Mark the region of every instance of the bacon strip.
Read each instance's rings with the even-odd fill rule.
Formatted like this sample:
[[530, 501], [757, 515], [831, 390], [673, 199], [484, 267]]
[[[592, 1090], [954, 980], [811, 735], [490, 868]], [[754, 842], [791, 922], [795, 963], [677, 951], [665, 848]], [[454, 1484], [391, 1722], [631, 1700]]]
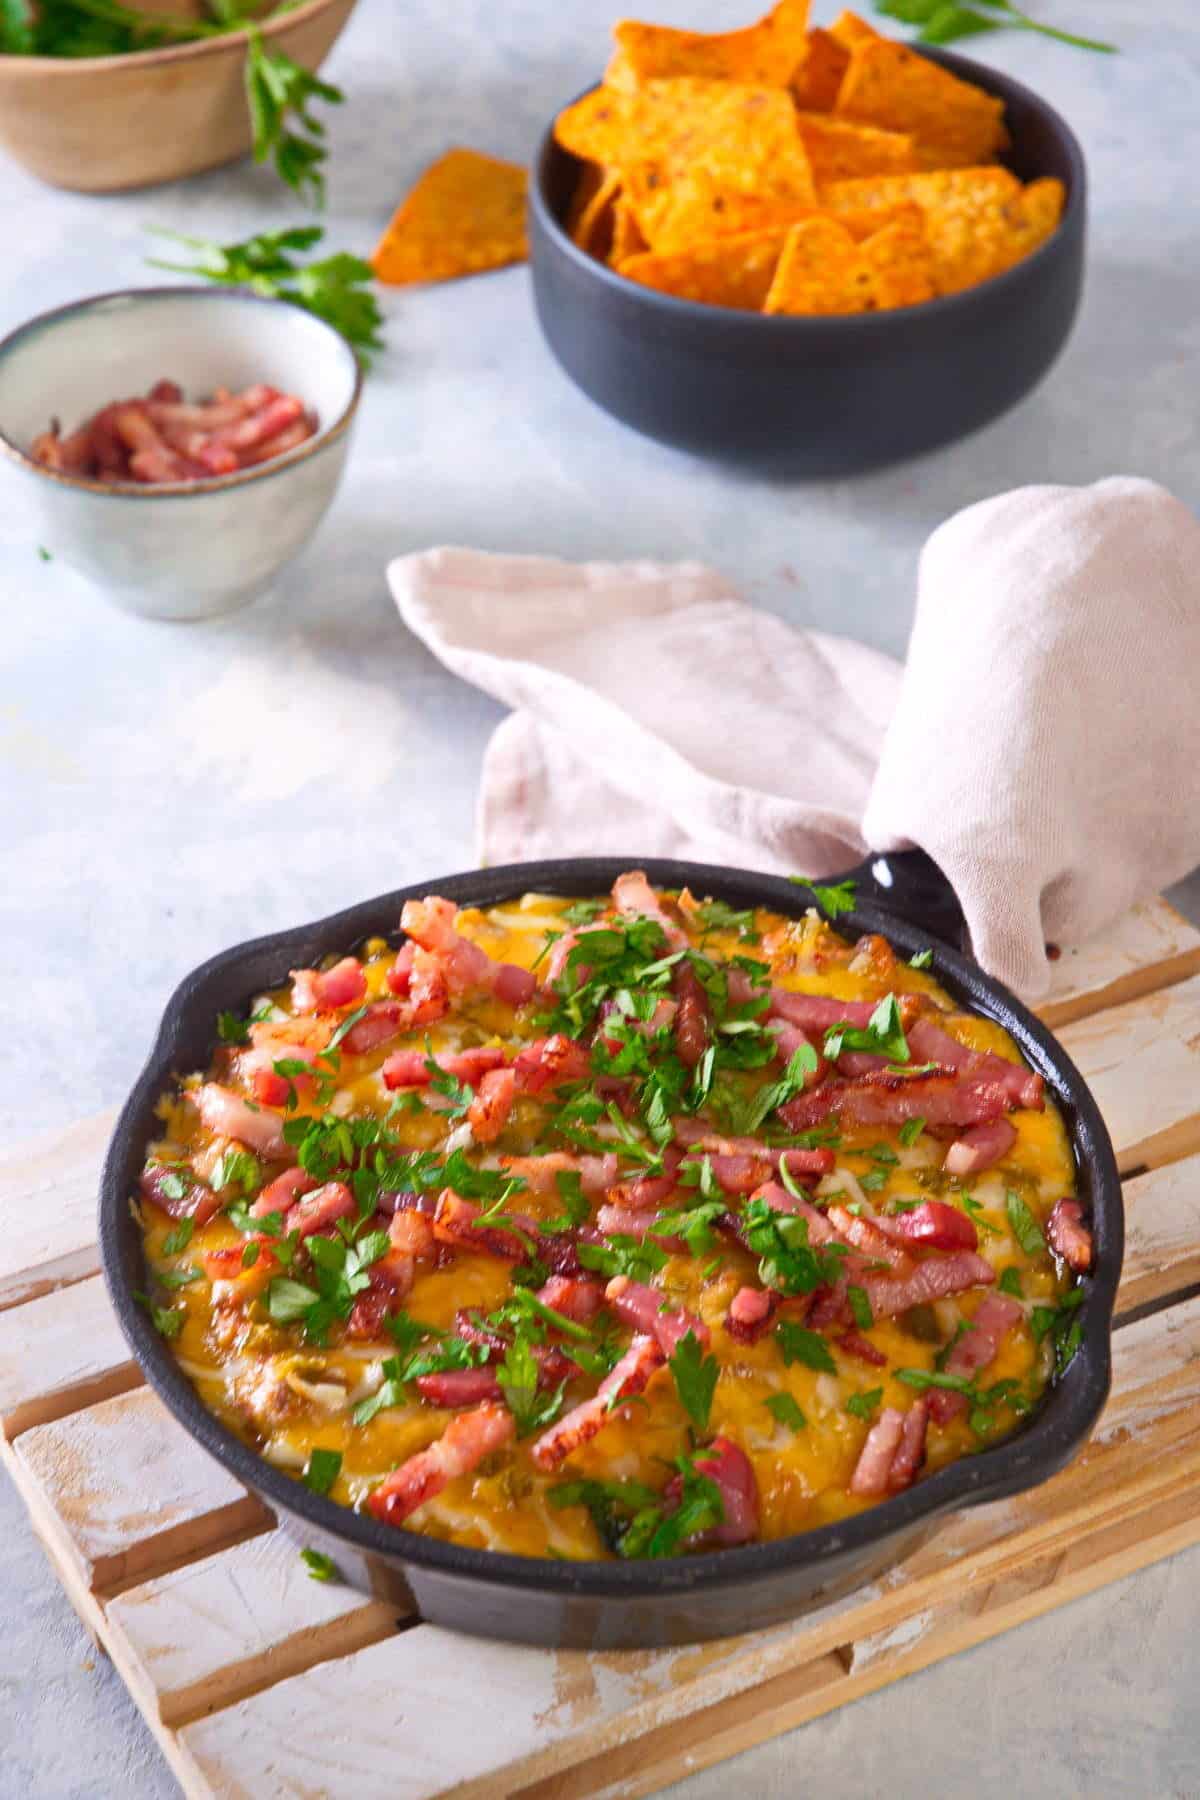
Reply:
[[545, 1472], [552, 1472], [572, 1453], [598, 1434], [622, 1402], [643, 1391], [652, 1377], [667, 1361], [660, 1344], [651, 1336], [639, 1335], [634, 1337], [629, 1349], [599, 1386], [597, 1393], [564, 1415], [534, 1442], [530, 1452], [535, 1465]]
[[1009, 1152], [1018, 1139], [1016, 1129], [1006, 1116], [970, 1128], [949, 1146], [942, 1165], [948, 1174], [960, 1178], [981, 1172], [1001, 1161]]
[[698, 1316], [680, 1307], [664, 1307], [665, 1297], [661, 1291], [632, 1281], [627, 1276], [618, 1276], [610, 1280], [605, 1290], [605, 1300], [619, 1318], [634, 1329], [655, 1339], [666, 1357], [670, 1357], [687, 1334], [693, 1333], [702, 1349], [707, 1349], [711, 1338], [708, 1328]]
[[975, 1286], [993, 1284], [997, 1278], [991, 1264], [973, 1252], [964, 1250], [950, 1254], [930, 1256], [916, 1264], [911, 1275], [904, 1278], [862, 1275], [861, 1280], [876, 1319], [895, 1316], [915, 1305], [922, 1304], [960, 1292]]
[[903, 1248], [898, 1247], [878, 1225], [868, 1219], [857, 1217], [839, 1205], [831, 1205], [828, 1210], [828, 1220], [846, 1242], [852, 1245], [871, 1261], [886, 1263], [896, 1274], [908, 1274], [914, 1265], [912, 1259]]
[[278, 1176], [261, 1191], [249, 1209], [251, 1216], [262, 1217], [277, 1212], [284, 1215], [302, 1196], [312, 1192], [318, 1185], [315, 1178], [299, 1167], [291, 1167]]
[[1015, 1063], [993, 1052], [979, 1052], [966, 1047], [935, 1024], [926, 1016], [917, 1019], [907, 1033], [910, 1050], [915, 1062], [934, 1062], [951, 1069], [964, 1078], [993, 1084], [1006, 1094], [1010, 1106], [1042, 1110], [1044, 1106], [1044, 1082], [1042, 1077], [1022, 1064]]
[[874, 1126], [900, 1124], [918, 1116], [931, 1125], [966, 1127], [1001, 1117], [1012, 1104], [1007, 1089], [983, 1075], [958, 1078], [944, 1074], [938, 1069], [916, 1075], [883, 1070], [848, 1081], [830, 1080], [778, 1107], [776, 1117], [791, 1131], [809, 1130], [836, 1113], [845, 1124]]
[[294, 1011], [303, 1013], [332, 1010], [357, 1004], [366, 994], [366, 980], [361, 961], [348, 955], [327, 971], [304, 969], [291, 971], [293, 987], [292, 998]]
[[[969, 1328], [953, 1347], [946, 1359], [944, 1372], [949, 1375], [969, 1379], [994, 1360], [1004, 1339], [1023, 1316], [1022, 1306], [1012, 1297], [998, 1293], [988, 1295], [981, 1303]], [[932, 1415], [937, 1423], [944, 1424], [967, 1409], [967, 1396], [953, 1390], [933, 1389], [928, 1393]]]
[[453, 1419], [440, 1439], [412, 1457], [385, 1478], [366, 1500], [369, 1512], [386, 1524], [401, 1525], [416, 1509], [443, 1491], [450, 1481], [475, 1469], [484, 1457], [510, 1443], [515, 1435], [515, 1423], [505, 1407], [490, 1401]]
[[661, 928], [671, 951], [687, 948], [687, 935], [667, 913], [643, 871], [635, 870], [624, 873], [616, 879], [612, 889], [613, 906], [621, 916], [628, 919], [643, 917], [654, 920]]
[[923, 1460], [928, 1417], [928, 1404], [922, 1395], [905, 1414], [894, 1408], [885, 1409], [868, 1433], [850, 1483], [850, 1492], [863, 1497], [875, 1498], [898, 1493], [911, 1484]]
[[384, 1061], [381, 1071], [384, 1084], [389, 1090], [406, 1087], [428, 1086], [439, 1071], [462, 1082], [474, 1085], [489, 1071], [503, 1066], [506, 1060], [503, 1050], [497, 1046], [474, 1048], [459, 1052], [440, 1051], [430, 1058], [424, 1050], [408, 1049], [395, 1052]]
[[600, 1280], [589, 1277], [552, 1275], [538, 1292], [537, 1297], [545, 1306], [577, 1323], [588, 1325], [604, 1304], [604, 1285]]
[[712, 1020], [708, 998], [693, 967], [685, 958], [672, 970], [672, 986], [677, 1005], [674, 1023], [674, 1037], [677, 1053], [686, 1067], [695, 1068], [701, 1061], [711, 1042]]
[[437, 963], [451, 993], [455, 995], [482, 988], [513, 1007], [525, 1004], [536, 992], [536, 979], [531, 972], [516, 965], [495, 962], [479, 947], [454, 929], [459, 908], [453, 903], [438, 896], [428, 896], [423, 900], [406, 901], [401, 916], [401, 930]]
[[[143, 1196], [171, 1218], [192, 1217], [197, 1226], [204, 1224], [224, 1206], [224, 1197], [204, 1184], [174, 1170], [156, 1165], [147, 1165], [139, 1179], [139, 1189]], [[172, 1191], [183, 1182], [183, 1190], [176, 1196]]]
[[747, 1286], [740, 1288], [734, 1295], [724, 1322], [725, 1331], [738, 1342], [754, 1343], [769, 1330], [779, 1303], [779, 1295], [770, 1289]]
[[233, 1138], [267, 1157], [280, 1156], [286, 1149], [281, 1120], [276, 1114], [258, 1109], [221, 1084], [209, 1082], [193, 1090], [187, 1090], [186, 1097], [196, 1108], [205, 1127], [215, 1135]]
[[1092, 1234], [1083, 1222], [1082, 1206], [1078, 1200], [1064, 1197], [1057, 1201], [1047, 1222], [1046, 1233], [1052, 1249], [1076, 1272], [1086, 1272], [1091, 1268], [1094, 1254]]
[[929, 1249], [945, 1250], [976, 1250], [978, 1243], [977, 1227], [965, 1213], [942, 1201], [924, 1201], [917, 1206], [894, 1216], [881, 1216], [876, 1222], [877, 1229], [891, 1239]]
[[[760, 1534], [760, 1510], [757, 1484], [752, 1465], [742, 1449], [725, 1436], [719, 1434], [710, 1445], [696, 1453], [693, 1459], [695, 1470], [715, 1483], [720, 1495], [724, 1513], [723, 1522], [688, 1539], [688, 1547], [692, 1549], [710, 1545], [728, 1547], [752, 1541]], [[682, 1478], [674, 1477], [664, 1492], [664, 1500], [668, 1503], [682, 1493]]]

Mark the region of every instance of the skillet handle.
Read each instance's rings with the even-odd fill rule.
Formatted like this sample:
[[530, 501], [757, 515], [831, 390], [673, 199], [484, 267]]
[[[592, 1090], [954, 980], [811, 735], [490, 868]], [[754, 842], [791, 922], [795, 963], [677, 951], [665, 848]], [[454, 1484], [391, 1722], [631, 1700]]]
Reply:
[[971, 954], [966, 922], [952, 887], [936, 863], [921, 849], [903, 851], [871, 854], [844, 878], [856, 882], [856, 896], [923, 930], [964, 954]]

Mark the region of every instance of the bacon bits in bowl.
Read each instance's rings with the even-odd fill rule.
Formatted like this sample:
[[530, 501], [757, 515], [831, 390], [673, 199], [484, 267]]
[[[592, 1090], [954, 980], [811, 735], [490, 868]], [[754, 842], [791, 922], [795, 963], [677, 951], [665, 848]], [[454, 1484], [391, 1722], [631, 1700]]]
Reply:
[[1067, 125], [1038, 96], [977, 63], [893, 42], [848, 13], [829, 30], [808, 28], [806, 0], [783, 0], [755, 26], [714, 36], [622, 21], [603, 81], [561, 111], [544, 139], [531, 190], [531, 250], [538, 314], [552, 350], [578, 385], [614, 415], [652, 436], [710, 455], [775, 463], [812, 475], [850, 473], [953, 440], [1011, 406], [1042, 377], [1067, 339], [1082, 279], [1085, 175], [1080, 150]]
[[335, 329], [294, 306], [239, 291], [164, 287], [103, 295], [42, 315], [0, 342], [0, 461], [15, 504], [30, 521], [30, 539], [86, 577], [122, 608], [158, 619], [199, 619], [231, 611], [265, 591], [312, 534], [334, 497], [344, 467], [362, 379], [355, 353]]

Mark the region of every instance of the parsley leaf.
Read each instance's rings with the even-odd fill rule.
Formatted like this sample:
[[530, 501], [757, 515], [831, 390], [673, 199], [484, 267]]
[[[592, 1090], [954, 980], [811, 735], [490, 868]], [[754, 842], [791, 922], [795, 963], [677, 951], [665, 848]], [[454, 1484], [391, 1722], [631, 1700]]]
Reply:
[[299, 1553], [311, 1579], [326, 1582], [341, 1582], [345, 1579], [338, 1566], [331, 1557], [310, 1547], [305, 1547]]
[[1023, 1292], [1020, 1274], [1014, 1264], [1004, 1269], [999, 1278], [997, 1290], [1016, 1298], [1023, 1298]]
[[851, 877], [832, 885], [819, 885], [799, 876], [788, 876], [791, 882], [809, 889], [821, 909], [831, 918], [853, 910], [856, 903], [856, 883]]
[[697, 906], [696, 916], [705, 932], [724, 930], [737, 931], [740, 941], [755, 944], [760, 942], [760, 935], [756, 928], [756, 913], [754, 907], [739, 911], [723, 901], [710, 899]]
[[1039, 22], [1013, 4], [1013, 0], [979, 0], [977, 5], [965, 5], [956, 0], [875, 0], [877, 13], [920, 28], [917, 33], [918, 40], [932, 44], [945, 44], [961, 38], [1008, 28], [1030, 31], [1070, 46], [1101, 53], [1116, 53], [1116, 45], [1079, 35]]
[[798, 1363], [815, 1371], [836, 1374], [837, 1366], [826, 1340], [820, 1333], [798, 1325], [785, 1319], [776, 1328], [774, 1335], [786, 1367]]
[[679, 1399], [696, 1427], [702, 1431], [707, 1430], [711, 1409], [712, 1399], [719, 1373], [719, 1365], [714, 1357], [704, 1355], [695, 1333], [689, 1329], [668, 1361]]
[[608, 1238], [603, 1246], [580, 1242], [578, 1249], [580, 1263], [586, 1268], [611, 1278], [618, 1275], [625, 1275], [636, 1281], [645, 1281], [650, 1275], [664, 1267], [669, 1259], [666, 1253], [651, 1243], [617, 1233]]
[[807, 1426], [807, 1419], [791, 1393], [782, 1392], [770, 1395], [765, 1402], [766, 1407], [777, 1421], [795, 1431], [803, 1429]]
[[382, 349], [382, 314], [370, 285], [375, 275], [369, 263], [343, 252], [304, 265], [292, 253], [312, 249], [324, 236], [320, 227], [296, 227], [281, 232], [264, 234], [226, 245], [158, 228], [154, 234], [182, 244], [195, 253], [196, 260], [189, 264], [148, 259], [150, 265], [223, 285], [247, 286], [256, 293], [292, 303], [322, 319], [339, 331], [357, 352], [362, 363], [368, 364], [373, 353]]
[[769, 1114], [802, 1091], [807, 1077], [815, 1072], [818, 1066], [818, 1055], [812, 1044], [806, 1042], [799, 1045], [790, 1057], [783, 1074], [777, 1081], [763, 1085], [752, 1097], [745, 1107], [740, 1120], [741, 1130], [738, 1135], [750, 1135], [757, 1131]]
[[865, 1420], [872, 1419], [882, 1399], [884, 1389], [881, 1387], [851, 1395], [846, 1401], [845, 1410], [852, 1415]]
[[341, 105], [345, 97], [341, 89], [322, 80], [278, 49], [267, 50], [257, 25], [246, 26], [248, 42], [244, 82], [253, 130], [253, 152], [256, 163], [272, 159], [281, 179], [303, 196], [306, 189], [315, 205], [324, 202], [324, 176], [322, 166], [328, 154], [323, 141], [324, 127], [309, 110], [314, 100]]
[[899, 1142], [905, 1147], [911, 1147], [925, 1129], [926, 1121], [923, 1117], [916, 1116], [905, 1121], [898, 1133]]
[[1006, 1211], [1012, 1231], [1023, 1252], [1029, 1256], [1035, 1256], [1046, 1251], [1046, 1241], [1041, 1228], [1028, 1205], [1021, 1196], [1012, 1190], [1006, 1190]]
[[931, 966], [933, 955], [932, 949], [926, 948], [914, 954], [909, 960], [909, 966], [916, 970], [925, 970]]
[[218, 1036], [223, 1043], [243, 1045], [250, 1041], [249, 1025], [234, 1013], [227, 1011], [218, 1012], [217, 1023]]
[[904, 1064], [910, 1062], [910, 1051], [903, 1029], [897, 996], [890, 992], [875, 1008], [865, 1029], [855, 1028], [847, 1022], [835, 1024], [826, 1030], [824, 1046], [825, 1055], [833, 1062], [844, 1050], [865, 1052], [884, 1056], [892, 1063]]
[[851, 1283], [846, 1290], [849, 1307], [856, 1324], [860, 1330], [868, 1330], [875, 1324], [874, 1317], [869, 1298], [865, 1288]]
[[190, 1244], [194, 1233], [195, 1219], [189, 1215], [179, 1220], [163, 1240], [162, 1250], [165, 1255], [172, 1256], [182, 1253]]
[[168, 1309], [159, 1307], [142, 1292], [135, 1292], [135, 1298], [148, 1313], [155, 1328], [163, 1338], [172, 1339], [181, 1331], [186, 1319], [186, 1312], [181, 1308]]
[[766, 1199], [753, 1199], [741, 1217], [746, 1245], [760, 1258], [759, 1273], [762, 1283], [787, 1294], [811, 1292], [825, 1283], [834, 1283], [839, 1277], [841, 1262], [847, 1252], [844, 1246], [834, 1244], [816, 1249], [809, 1245], [808, 1221], [802, 1216], [773, 1210]]
[[330, 1492], [342, 1466], [342, 1454], [335, 1450], [318, 1447], [311, 1451], [303, 1477], [305, 1485], [313, 1492], [324, 1495]]

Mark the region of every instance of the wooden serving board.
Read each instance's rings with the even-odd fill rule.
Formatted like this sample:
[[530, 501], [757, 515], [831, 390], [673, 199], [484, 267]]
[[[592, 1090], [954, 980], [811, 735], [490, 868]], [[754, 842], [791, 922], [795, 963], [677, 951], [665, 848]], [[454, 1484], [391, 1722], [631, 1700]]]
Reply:
[[[795, 1622], [750, 1636], [670, 1651], [593, 1654], [530, 1649], [457, 1637], [340, 1586], [313, 1582], [270, 1513], [192, 1442], [142, 1383], [110, 1311], [97, 1268], [93, 1193], [111, 1113], [4, 1155], [0, 1173], [0, 1457], [27, 1504], [32, 1525], [83, 1622], [116, 1665], [189, 1797], [227, 1800], [427, 1800], [440, 1795], [551, 1800], [641, 1796], [1200, 1540], [1200, 935], [1162, 900], [1137, 907], [1104, 943], [1061, 955], [1044, 1012], [1091, 1083], [1113, 1134], [1125, 1183], [1129, 1241], [1118, 1307], [1113, 1396], [1092, 1441], [1071, 1467], [1035, 1491], [956, 1516], [911, 1560], [868, 1588]], [[461, 1695], [472, 1694], [472, 1729], [463, 1731]]]

